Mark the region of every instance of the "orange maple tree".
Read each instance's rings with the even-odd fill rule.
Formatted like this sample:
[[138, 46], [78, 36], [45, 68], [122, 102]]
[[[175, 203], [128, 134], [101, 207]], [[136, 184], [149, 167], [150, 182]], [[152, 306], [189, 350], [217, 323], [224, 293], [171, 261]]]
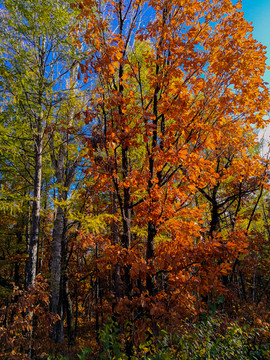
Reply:
[[[240, 3], [233, 5], [229, 0], [199, 1], [106, 1], [101, 8], [97, 8], [96, 19], [103, 25], [95, 29], [95, 37], [86, 30], [83, 40], [92, 46], [91, 57], [80, 67], [86, 82], [94, 73], [97, 81], [84, 118], [91, 134], [85, 141], [88, 150], [89, 166], [87, 173], [94, 181], [89, 188], [100, 194], [111, 194], [108, 204], [113, 220], [100, 241], [102, 252], [97, 265], [113, 272], [114, 285], [113, 310], [124, 319], [148, 319], [154, 328], [165, 320], [197, 313], [205, 296], [217, 294], [224, 289], [221, 279], [231, 271], [234, 263], [247, 247], [247, 232], [238, 213], [244, 198], [265, 185], [266, 163], [257, 155], [252, 155], [249, 149], [256, 144], [254, 128], [265, 126], [264, 116], [269, 108], [269, 92], [262, 78], [265, 68], [265, 48], [252, 38], [252, 27], [243, 17]], [[221, 216], [230, 212], [233, 219], [230, 226], [224, 229], [220, 226]], [[89, 247], [93, 246], [94, 236], [89, 234]], [[89, 2], [81, 0], [83, 10]]]

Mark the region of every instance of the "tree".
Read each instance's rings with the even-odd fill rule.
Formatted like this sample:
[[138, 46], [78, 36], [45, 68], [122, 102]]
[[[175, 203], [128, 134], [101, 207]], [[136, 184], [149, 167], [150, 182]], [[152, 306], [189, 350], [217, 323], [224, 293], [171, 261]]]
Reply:
[[[51, 259], [51, 312], [60, 315], [62, 325], [62, 309], [65, 296], [63, 298], [63, 268], [66, 256], [67, 229], [65, 207], [71, 185], [74, 184], [76, 172], [81, 160], [80, 149], [82, 123], [74, 115], [83, 108], [83, 92], [80, 88], [81, 84], [76, 81], [78, 66], [78, 59], [82, 59], [85, 55], [82, 49], [77, 49], [70, 36], [70, 32], [76, 21], [76, 12], [70, 8], [70, 1], [38, 1], [33, 3], [32, 1], [8, 0], [3, 2], [1, 36], [2, 40], [1, 51], [5, 54], [1, 61], [1, 86], [2, 96], [6, 104], [3, 115], [3, 127], [6, 132], [12, 132], [12, 139], [16, 139], [16, 149], [20, 148], [19, 154], [14, 154], [14, 166], [18, 167], [18, 162], [22, 160], [22, 170], [29, 184], [28, 198], [31, 194], [32, 213], [30, 234], [27, 249], [29, 256], [26, 272], [26, 289], [34, 285], [38, 266], [38, 249], [42, 250], [39, 243], [40, 233], [40, 220], [42, 209], [42, 188], [45, 182], [50, 185], [47, 189], [53, 195], [53, 185], [56, 192], [57, 200], [53, 199], [56, 210], [52, 240]], [[14, 148], [11, 139], [8, 143], [5, 137], [5, 150]], [[56, 341], [62, 341], [62, 335], [55, 330], [54, 337]], [[47, 167], [44, 172], [44, 164], [48, 162], [48, 155], [51, 160], [51, 169]]]
[[[55, 328], [55, 332], [54, 337], [57, 342], [63, 342], [63, 318], [64, 308], [66, 309], [68, 318], [69, 341], [73, 341], [72, 308], [68, 287], [68, 281], [66, 275], [66, 271], [68, 259], [68, 217], [67, 212], [68, 202], [71, 186], [74, 186], [80, 182], [76, 177], [79, 166], [82, 160], [82, 151], [77, 148], [81, 146], [82, 132], [82, 121], [77, 121], [75, 114], [81, 110], [84, 105], [82, 99], [84, 95], [82, 90], [79, 92], [76, 85], [78, 66], [71, 70], [70, 79], [70, 96], [65, 103], [63, 102], [61, 108], [60, 122], [57, 131], [50, 134], [50, 154], [52, 166], [55, 172], [57, 196], [56, 205], [57, 208], [54, 223], [52, 242], [51, 261], [51, 287], [52, 291], [51, 308], [53, 312], [59, 314], [60, 320]], [[56, 130], [56, 124], [53, 129]]]
[[[99, 23], [95, 38], [87, 31], [83, 40], [96, 48], [96, 54], [81, 67], [87, 79], [93, 72], [99, 76], [95, 92], [96, 96], [91, 99], [91, 109], [86, 116], [86, 124], [91, 123], [92, 134], [88, 141], [90, 164], [88, 173], [98, 178], [98, 183], [92, 187], [104, 192], [111, 191], [116, 194], [118, 212], [115, 218], [119, 228], [120, 240], [118, 245], [111, 242], [107, 245], [102, 263], [120, 264], [122, 277], [121, 300], [116, 311], [122, 314], [128, 303], [140, 313], [141, 302], [155, 329], [155, 322], [169, 308], [171, 313], [185, 313], [185, 308], [195, 311], [194, 303], [196, 291], [200, 296], [221, 289], [219, 278], [231, 268], [226, 263], [244, 249], [245, 233], [242, 228], [219, 234], [215, 203], [220, 208], [222, 201], [215, 196], [221, 183], [226, 191], [225, 203], [236, 200], [238, 192], [234, 193], [228, 185], [233, 182], [239, 186], [244, 178], [248, 182], [254, 174], [255, 169], [263, 174], [263, 164], [257, 156], [250, 156], [247, 151], [254, 140], [253, 128], [264, 125], [263, 117], [268, 109], [268, 91], [262, 79], [265, 67], [265, 49], [251, 37], [252, 27], [244, 20], [240, 3], [234, 5], [229, 1], [199, 1], [191, 3], [171, 2], [116, 1], [103, 4], [102, 12], [107, 14], [106, 20], [99, 12], [95, 21]], [[194, 200], [200, 191], [211, 203], [212, 219], [209, 224], [204, 218], [203, 205], [198, 206]], [[83, 2], [82, 16], [87, 17], [88, 2]], [[206, 188], [212, 188], [212, 195], [207, 194]], [[162, 279], [166, 279], [166, 286], [161, 286]]]

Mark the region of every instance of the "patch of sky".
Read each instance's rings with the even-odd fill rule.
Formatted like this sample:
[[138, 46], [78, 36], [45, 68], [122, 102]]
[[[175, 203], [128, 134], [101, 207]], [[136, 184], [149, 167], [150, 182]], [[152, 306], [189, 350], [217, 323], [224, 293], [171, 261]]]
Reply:
[[[255, 39], [263, 44], [266, 48], [266, 52], [267, 60], [266, 62], [267, 66], [270, 66], [270, 6], [270, 0], [243, 0], [242, 5], [245, 19], [252, 23], [253, 29], [254, 27], [253, 34]], [[262, 145], [261, 148], [261, 156], [269, 157], [270, 130], [269, 124], [267, 127], [259, 132], [259, 139]], [[267, 69], [264, 76], [264, 80], [268, 83], [268, 87], [270, 87], [270, 70]]]

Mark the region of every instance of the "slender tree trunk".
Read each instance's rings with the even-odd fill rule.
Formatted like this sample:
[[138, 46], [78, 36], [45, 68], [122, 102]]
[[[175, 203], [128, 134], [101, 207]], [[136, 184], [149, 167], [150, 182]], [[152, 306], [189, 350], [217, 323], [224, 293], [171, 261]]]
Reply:
[[[74, 332], [73, 311], [73, 306], [69, 290], [69, 282], [67, 272], [68, 263], [69, 259], [68, 247], [67, 234], [67, 217], [65, 212], [64, 217], [64, 223], [62, 241], [62, 252], [61, 275], [61, 286], [62, 284], [61, 291], [63, 298], [63, 302], [62, 306], [64, 306], [63, 313], [66, 313], [67, 319], [68, 341], [69, 345], [73, 344], [75, 339], [74, 336], [75, 330]], [[64, 318], [61, 322], [63, 323]], [[67, 193], [65, 197], [67, 198]]]
[[[16, 228], [17, 226], [16, 232], [15, 230], [17, 240], [16, 244], [18, 247], [17, 251], [16, 249], [16, 254], [18, 255], [22, 255], [21, 248], [20, 249], [23, 239], [23, 232], [24, 220], [24, 216], [21, 217], [23, 218], [19, 218], [17, 224]], [[19, 286], [20, 284], [20, 262], [16, 261], [14, 265], [14, 282], [16, 286]]]
[[64, 342], [63, 325], [63, 304], [61, 304], [61, 270], [62, 248], [62, 243], [64, 224], [64, 211], [62, 207], [58, 206], [55, 220], [54, 224], [52, 244], [51, 253], [52, 254], [51, 259], [51, 312], [58, 315], [60, 319], [55, 323], [53, 330], [53, 338], [55, 342], [60, 343]]
[[[29, 260], [28, 258], [26, 277], [25, 286], [26, 290], [27, 290], [34, 285], [36, 277], [38, 260], [38, 249], [39, 239], [40, 221], [41, 199], [42, 172], [42, 135], [36, 135], [35, 138], [35, 167], [34, 190], [34, 196], [32, 210], [32, 219], [30, 236], [29, 247]], [[28, 357], [31, 359], [33, 356], [32, 342], [33, 334], [33, 329], [30, 332], [30, 340], [29, 344]], [[33, 312], [28, 312], [31, 318], [31, 323], [34, 328], [33, 319]], [[39, 125], [41, 124], [41, 120], [39, 118]], [[39, 130], [39, 134], [42, 132]]]
[[41, 192], [42, 170], [42, 141], [40, 135], [36, 137], [35, 150], [35, 168], [34, 191], [34, 195], [32, 211], [32, 220], [30, 236], [29, 249], [29, 257], [27, 269], [26, 280], [26, 289], [33, 285], [36, 277], [38, 254], [39, 228], [40, 217], [41, 201]]
[[[121, 245], [126, 249], [129, 249], [131, 241], [131, 220], [130, 197], [130, 188], [124, 188], [124, 197], [122, 213], [122, 218], [123, 230], [122, 241]], [[131, 296], [131, 290], [132, 286], [130, 276], [130, 265], [124, 265], [124, 278], [125, 294], [129, 299]], [[123, 180], [127, 179], [128, 173], [128, 151], [127, 147], [122, 149], [122, 168]]]
[[[69, 293], [68, 280], [66, 274], [68, 245], [67, 242], [67, 236], [66, 212], [61, 204], [57, 207], [57, 211], [54, 224], [53, 235], [51, 250], [51, 312], [58, 315], [59, 319], [54, 326], [52, 337], [56, 343], [62, 343], [64, 340], [63, 326], [64, 316], [64, 306], [67, 312], [68, 322], [69, 342], [73, 342], [74, 337], [73, 320], [73, 313], [71, 299]], [[51, 158], [55, 171], [55, 175], [57, 180], [58, 190], [58, 202], [65, 202], [68, 196], [68, 192], [78, 163], [78, 158], [74, 161], [71, 167], [67, 169], [67, 164], [65, 167], [65, 161], [67, 156], [68, 136], [67, 132], [63, 138], [63, 142], [60, 147], [58, 156], [56, 160], [53, 138], [51, 140]], [[65, 188], [65, 190], [61, 190], [61, 186]]]
[[[63, 330], [64, 310], [66, 310], [69, 336], [69, 342], [73, 341], [74, 337], [72, 304], [69, 292], [68, 281], [66, 274], [67, 260], [67, 253], [68, 249], [67, 238], [66, 214], [63, 206], [59, 205], [57, 209], [53, 232], [53, 237], [51, 249], [51, 311], [59, 316], [59, 321], [55, 324], [52, 335], [55, 342], [64, 342], [64, 337]], [[68, 164], [68, 152], [69, 136], [66, 130], [61, 139], [62, 143], [56, 147], [54, 141], [53, 132], [51, 135], [50, 143], [51, 157], [51, 161], [54, 169], [57, 182], [58, 192], [58, 202], [64, 202], [67, 200], [68, 192], [78, 164], [79, 156], [74, 160], [72, 164]], [[71, 92], [75, 91], [78, 68], [77, 64], [70, 68], [70, 88]], [[67, 120], [67, 125], [71, 126], [74, 118], [75, 108], [71, 105]], [[56, 148], [58, 148], [58, 153], [56, 157]], [[62, 189], [64, 186], [65, 190]]]
[[[27, 205], [27, 214], [25, 230], [26, 248], [26, 254], [28, 254], [30, 253], [29, 248], [30, 250], [30, 232], [31, 214], [30, 207], [30, 203], [28, 200]], [[27, 259], [25, 265], [25, 277], [24, 286], [26, 290], [27, 275], [28, 273], [29, 259]], [[28, 194], [29, 196], [29, 193]]]
[[[147, 242], [146, 257], [146, 261], [149, 262], [153, 259], [154, 255], [154, 240], [156, 233], [156, 227], [154, 223], [150, 221], [148, 223], [148, 235]], [[152, 275], [148, 274], [147, 276], [146, 283], [147, 289], [149, 293], [150, 296], [154, 295], [154, 287]]]
[[[153, 121], [153, 129], [154, 127], [152, 138], [151, 151], [149, 154], [149, 173], [150, 177], [148, 183], [148, 192], [151, 199], [151, 190], [153, 186], [153, 182], [152, 181], [154, 177], [155, 168], [154, 163], [154, 157], [153, 152], [157, 144], [158, 134], [157, 136], [158, 116], [158, 97], [160, 89], [158, 85], [155, 90], [153, 102], [153, 113], [155, 117]], [[146, 260], [149, 264], [154, 256], [154, 240], [156, 233], [156, 226], [151, 219], [148, 223], [148, 235], [147, 239]], [[153, 295], [154, 287], [152, 275], [148, 274], [147, 276], [146, 285], [149, 295]], [[156, 75], [160, 74], [159, 73], [159, 65], [156, 65]], [[161, 45], [162, 40], [160, 40]], [[159, 174], [160, 179], [161, 174]], [[164, 122], [164, 117], [163, 120]]]
[[215, 198], [215, 196], [213, 199], [211, 213], [210, 232], [210, 237], [213, 238], [214, 238], [215, 234], [218, 230], [219, 226], [219, 220], [218, 207], [217, 202]]
[[[115, 298], [115, 304], [112, 306], [114, 307], [117, 302], [118, 304], [118, 302], [121, 297], [120, 278], [120, 268], [119, 264], [117, 264], [114, 266], [113, 273], [113, 279]], [[113, 244], [118, 244], [118, 230], [116, 222], [113, 220], [112, 226]], [[116, 195], [115, 190], [112, 195], [112, 214], [115, 215], [117, 210], [116, 197], [117, 199]]]
[[35, 128], [36, 133], [33, 136], [34, 141], [35, 161], [34, 195], [32, 211], [32, 218], [29, 248], [29, 258], [26, 277], [26, 289], [34, 285], [34, 283], [36, 276], [38, 260], [38, 249], [39, 241], [40, 221], [41, 199], [42, 173], [43, 140], [43, 123], [44, 119], [43, 112], [43, 100], [44, 92], [43, 88], [44, 84], [45, 66], [45, 37], [42, 35], [39, 39], [41, 47], [38, 51], [38, 61], [39, 75], [37, 79], [38, 88], [37, 93], [38, 100], [37, 103], [39, 113], [31, 120], [31, 127]]
[[75, 340], [75, 330], [74, 321], [73, 310], [73, 306], [69, 291], [68, 281], [65, 277], [64, 292], [65, 302], [65, 306], [67, 314], [67, 319], [68, 335], [68, 339], [69, 345], [73, 345]]
[[[75, 317], [74, 334], [74, 341], [77, 337], [78, 333], [78, 321], [79, 311], [78, 294], [78, 284], [76, 281], [75, 286]], [[77, 265], [78, 263], [78, 258], [77, 260]]]

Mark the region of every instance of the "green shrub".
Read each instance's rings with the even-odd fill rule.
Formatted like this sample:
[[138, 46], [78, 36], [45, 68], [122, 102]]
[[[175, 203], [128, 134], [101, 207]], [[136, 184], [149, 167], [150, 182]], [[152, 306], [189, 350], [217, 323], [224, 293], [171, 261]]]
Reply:
[[[259, 329], [250, 329], [247, 327], [242, 327], [236, 322], [231, 323], [225, 327], [222, 317], [206, 317], [195, 325], [190, 325], [190, 330], [181, 335], [167, 333], [162, 329], [157, 340], [151, 335], [148, 340], [141, 344], [136, 349], [134, 345], [132, 360], [197, 360], [265, 360], [270, 359], [270, 344], [256, 344], [255, 340], [261, 338], [263, 334], [267, 329], [263, 328]], [[103, 351], [100, 355], [100, 360], [126, 360], [127, 356], [124, 349], [125, 345], [122, 343], [118, 324], [109, 319], [109, 321], [100, 333], [100, 340], [103, 347]]]

